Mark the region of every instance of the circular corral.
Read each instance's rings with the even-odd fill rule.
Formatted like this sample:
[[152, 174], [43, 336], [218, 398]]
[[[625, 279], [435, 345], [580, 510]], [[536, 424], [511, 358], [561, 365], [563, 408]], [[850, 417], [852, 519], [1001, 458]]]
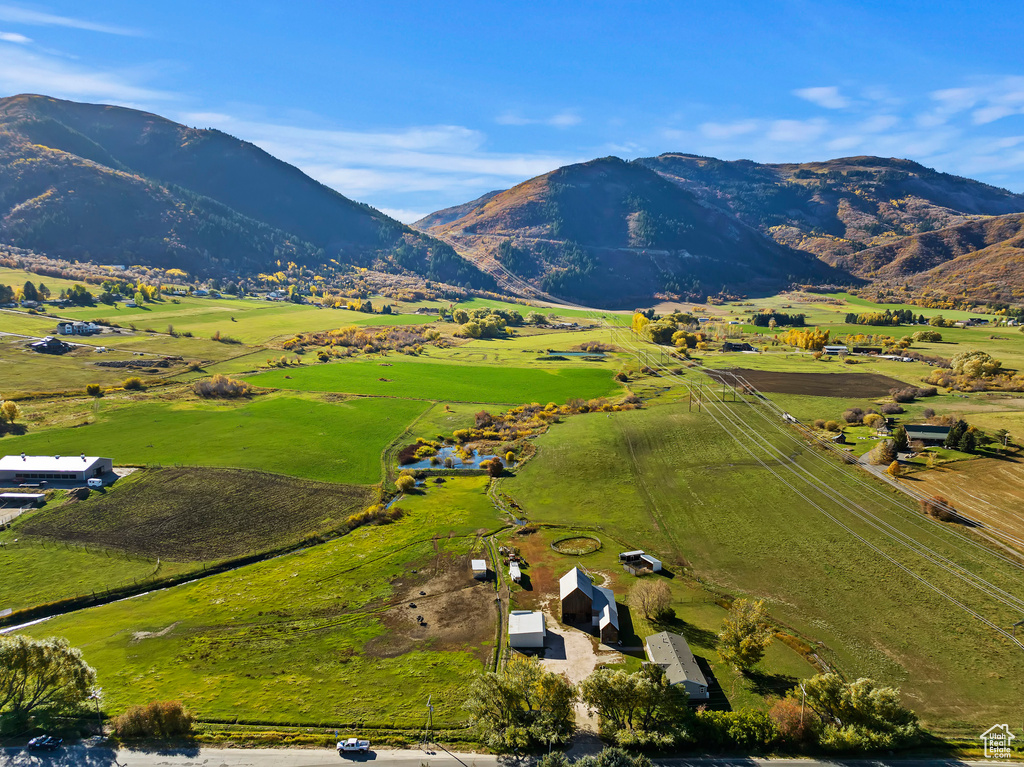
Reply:
[[560, 538], [554, 541], [550, 544], [552, 549], [559, 553], [570, 556], [581, 556], [594, 553], [601, 549], [602, 545], [601, 541], [596, 536], [578, 533]]

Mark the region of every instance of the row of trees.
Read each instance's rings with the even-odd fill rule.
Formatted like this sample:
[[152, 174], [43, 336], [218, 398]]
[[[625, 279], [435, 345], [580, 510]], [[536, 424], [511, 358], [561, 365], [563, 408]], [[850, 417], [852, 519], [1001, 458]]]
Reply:
[[897, 326], [903, 324], [927, 324], [927, 320], [923, 315], [916, 317], [912, 311], [904, 309], [894, 311], [887, 308], [884, 312], [848, 313], [845, 317], [846, 324], [851, 324], [881, 326]]
[[[770, 712], [691, 710], [685, 690], [669, 682], [662, 667], [650, 663], [634, 673], [601, 667], [575, 687], [565, 676], [545, 670], [538, 659], [515, 654], [501, 671], [484, 673], [473, 682], [466, 706], [481, 738], [490, 747], [501, 752], [553, 746], [567, 742], [574, 729], [574, 704], [578, 701], [599, 717], [601, 732], [619, 746], [669, 748], [683, 745], [763, 751], [779, 747], [807, 751], [852, 752], [894, 748], [913, 744], [921, 738], [916, 716], [900, 702], [898, 690], [864, 678], [848, 683], [835, 673], [819, 674], [807, 680], [776, 702]], [[567, 764], [565, 757], [555, 755], [544, 763]]]
[[752, 315], [752, 325], [759, 327], [765, 327], [774, 328], [780, 325], [786, 326], [801, 327], [805, 327], [805, 316], [803, 313], [791, 314], [774, 311], [762, 311]]

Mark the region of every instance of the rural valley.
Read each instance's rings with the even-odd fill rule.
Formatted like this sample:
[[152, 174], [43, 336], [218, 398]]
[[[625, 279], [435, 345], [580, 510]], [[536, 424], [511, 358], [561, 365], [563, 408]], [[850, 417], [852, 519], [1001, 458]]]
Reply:
[[[118, 23], [0, 3], [0, 764], [271, 764], [323, 758], [434, 766], [643, 767], [804, 759], [810, 765], [851, 758], [949, 765], [1014, 758], [1024, 740], [1017, 717], [1024, 692], [1024, 204], [1016, 179], [1020, 137], [999, 132], [1023, 114], [1019, 90], [1001, 94], [993, 83], [929, 90], [926, 107], [881, 88], [795, 84], [779, 102], [772, 87], [746, 85], [719, 50], [760, 49], [763, 20], [697, 41], [688, 19], [551, 8], [563, 29], [543, 47], [517, 26], [540, 12], [472, 9], [493, 40], [456, 66], [470, 33], [419, 9], [384, 18], [379, 8], [255, 7], [239, 17], [185, 3], [173, 19], [163, 8], [120, 9]], [[10, 26], [39, 35], [102, 36], [121, 65], [94, 70]], [[630, 83], [614, 106], [580, 78], [602, 58]], [[720, 65], [711, 88], [693, 62], [653, 88], [659, 61], [703, 53]], [[893, 61], [836, 39], [850, 70]], [[626, 40], [644, 16], [642, 44], [589, 46], [588, 34]], [[529, 107], [530, 100], [559, 88], [564, 106]], [[489, 127], [459, 116], [486, 103]], [[744, 117], [769, 97], [777, 117]], [[207, 101], [146, 72], [178, 77]], [[141, 67], [147, 46], [168, 58]]]

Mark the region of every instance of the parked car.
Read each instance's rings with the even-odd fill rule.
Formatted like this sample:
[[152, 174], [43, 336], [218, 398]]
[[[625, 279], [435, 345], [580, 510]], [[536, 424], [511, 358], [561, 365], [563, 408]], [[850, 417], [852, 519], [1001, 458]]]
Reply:
[[362, 740], [355, 738], [350, 738], [337, 742], [337, 749], [339, 754], [348, 753], [365, 753], [369, 751], [370, 743], [368, 740]]
[[42, 735], [32, 739], [28, 743], [29, 750], [53, 751], [60, 747], [63, 743], [63, 739], [55, 738], [49, 735]]

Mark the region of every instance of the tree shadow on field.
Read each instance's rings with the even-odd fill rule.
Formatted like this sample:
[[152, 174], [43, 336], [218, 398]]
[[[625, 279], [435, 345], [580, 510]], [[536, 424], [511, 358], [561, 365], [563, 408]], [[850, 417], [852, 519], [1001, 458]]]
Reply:
[[708, 649], [715, 649], [717, 642], [717, 636], [715, 632], [691, 624], [673, 615], [669, 617], [663, 617], [654, 623], [655, 628], [680, 634], [686, 639], [688, 644]]
[[797, 685], [798, 680], [793, 676], [786, 674], [773, 674], [754, 669], [743, 671], [743, 676], [751, 683], [753, 692], [761, 696], [775, 695], [783, 696]]

